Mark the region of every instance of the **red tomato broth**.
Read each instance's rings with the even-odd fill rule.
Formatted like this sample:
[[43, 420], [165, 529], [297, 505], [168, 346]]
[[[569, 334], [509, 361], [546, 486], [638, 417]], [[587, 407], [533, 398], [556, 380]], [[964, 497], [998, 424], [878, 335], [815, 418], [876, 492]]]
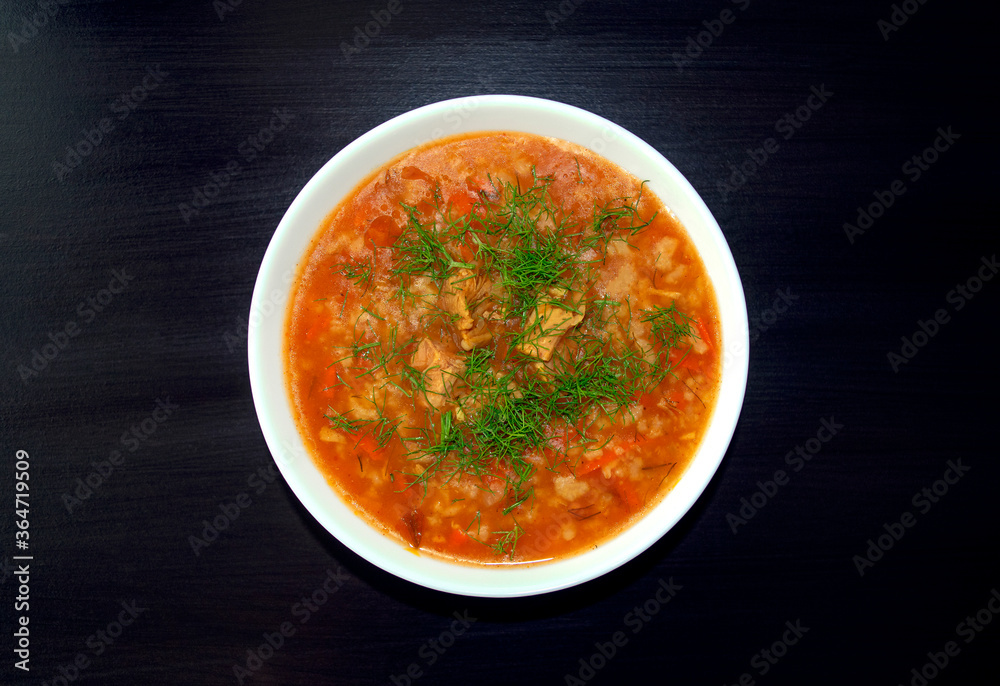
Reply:
[[[468, 563], [533, 562], [577, 554], [606, 541], [658, 503], [682, 475], [710, 421], [721, 373], [715, 293], [703, 264], [682, 226], [640, 182], [605, 159], [565, 141], [526, 134], [499, 132], [452, 137], [406, 152], [364, 180], [324, 221], [301, 268], [286, 328], [288, 382], [300, 432], [330, 484], [371, 524], [416, 550]], [[521, 299], [483, 247], [495, 239], [510, 266], [515, 252], [526, 268], [547, 248], [557, 257], [551, 282]], [[530, 239], [487, 231], [502, 205], [530, 195], [529, 203], [545, 197]], [[442, 240], [438, 264], [409, 274], [399, 270], [419, 265], [405, 247], [414, 244], [413, 218]], [[609, 359], [599, 381], [614, 395], [579, 404], [574, 392], [595, 391], [580, 380]], [[530, 438], [521, 441], [517, 420], [538, 410], [534, 406], [557, 407], [539, 426], [526, 421]], [[473, 354], [485, 357], [481, 372], [469, 372]], [[492, 440], [497, 427], [513, 430], [502, 439]], [[594, 208], [619, 209], [614, 216], [602, 216]], [[662, 376], [655, 385], [636, 370]], [[673, 335], [677, 344], [668, 348], [658, 342]], [[440, 448], [442, 456], [430, 458], [430, 447]], [[471, 455], [465, 469], [454, 464]]]

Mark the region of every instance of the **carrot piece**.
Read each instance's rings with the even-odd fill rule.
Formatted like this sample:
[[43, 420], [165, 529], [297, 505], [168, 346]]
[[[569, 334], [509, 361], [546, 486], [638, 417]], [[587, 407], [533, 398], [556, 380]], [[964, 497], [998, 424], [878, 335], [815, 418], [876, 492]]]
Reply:
[[449, 202], [452, 208], [458, 216], [464, 216], [468, 214], [474, 203], [474, 199], [469, 197], [467, 194], [456, 194], [449, 199]]
[[614, 464], [621, 456], [611, 450], [603, 451], [601, 455], [592, 459], [586, 460], [577, 468], [576, 473], [578, 477], [588, 474], [607, 465]]
[[322, 385], [321, 390], [328, 391], [332, 390], [333, 387], [341, 383], [341, 382], [337, 375], [339, 370], [338, 366], [330, 366], [323, 371], [320, 378]]
[[379, 460], [383, 458], [386, 446], [379, 447], [375, 437], [370, 433], [366, 433], [357, 441], [357, 449], [370, 459]]
[[641, 502], [638, 492], [629, 479], [621, 478], [615, 478], [611, 481], [615, 492], [629, 511], [633, 511], [637, 509]]
[[332, 316], [327, 315], [316, 318], [311, 327], [306, 331], [304, 336], [306, 340], [311, 340], [322, 331], [329, 329], [332, 320]]
[[454, 548], [460, 547], [469, 541], [470, 539], [469, 535], [459, 527], [452, 527], [451, 533], [448, 540], [449, 545]]
[[714, 340], [709, 334], [709, 332], [706, 326], [701, 319], [696, 318], [694, 321], [698, 330], [699, 336], [710, 349], [714, 348], [712, 341]]

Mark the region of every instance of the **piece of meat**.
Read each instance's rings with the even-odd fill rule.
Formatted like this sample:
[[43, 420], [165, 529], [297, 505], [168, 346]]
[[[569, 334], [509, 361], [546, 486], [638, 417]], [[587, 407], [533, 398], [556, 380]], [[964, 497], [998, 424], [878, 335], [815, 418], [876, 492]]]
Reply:
[[529, 316], [524, 331], [524, 336], [517, 346], [520, 351], [548, 362], [552, 357], [555, 348], [565, 333], [582, 321], [585, 315], [586, 307], [580, 294], [560, 288], [551, 288], [547, 291], [552, 300], [540, 300]]
[[486, 326], [485, 320], [481, 318], [478, 322], [473, 318], [469, 303], [480, 295], [490, 285], [483, 277], [477, 277], [473, 271], [462, 267], [445, 282], [439, 301], [440, 308], [455, 316], [455, 326], [460, 336], [462, 349], [469, 351], [492, 340], [492, 334]]
[[472, 329], [474, 325], [468, 305], [467, 292], [471, 291], [475, 281], [474, 272], [468, 269], [462, 268], [447, 279], [441, 292], [439, 304], [442, 309], [457, 317], [455, 325], [459, 331], [467, 331]]
[[419, 394], [435, 408], [439, 408], [446, 403], [453, 387], [457, 380], [457, 375], [464, 366], [464, 362], [458, 357], [448, 353], [429, 339], [425, 338], [421, 340], [411, 359], [411, 366], [425, 373], [425, 393]]
[[467, 331], [460, 331], [461, 346], [465, 351], [470, 351], [479, 346], [488, 343], [492, 340], [492, 334], [488, 327], [485, 319], [480, 319], [477, 325], [473, 328]]

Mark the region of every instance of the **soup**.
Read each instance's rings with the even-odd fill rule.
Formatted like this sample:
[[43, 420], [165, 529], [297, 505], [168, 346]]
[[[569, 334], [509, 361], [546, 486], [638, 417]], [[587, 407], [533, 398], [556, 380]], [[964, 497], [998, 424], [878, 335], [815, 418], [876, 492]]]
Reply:
[[640, 181], [587, 149], [561, 140], [522, 133], [490, 132], [439, 140], [403, 154], [365, 180], [328, 216], [302, 262], [287, 324], [287, 379], [301, 434], [328, 481], [372, 525], [418, 552], [474, 564], [529, 563], [570, 556], [598, 546], [660, 501], [674, 485], [695, 452], [711, 418], [722, 368], [715, 293], [701, 260], [682, 226]]

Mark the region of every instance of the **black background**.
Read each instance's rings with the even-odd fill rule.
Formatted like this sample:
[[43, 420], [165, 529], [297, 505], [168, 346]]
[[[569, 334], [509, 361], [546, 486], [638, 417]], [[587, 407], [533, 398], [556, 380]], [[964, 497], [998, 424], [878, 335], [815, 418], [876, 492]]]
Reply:
[[[734, 684], [746, 672], [759, 684], [903, 684], [951, 639], [961, 648], [932, 684], [989, 684], [1000, 674], [1000, 617], [968, 643], [956, 631], [998, 589], [996, 339], [1000, 281], [986, 282], [971, 300], [948, 294], [997, 253], [996, 37], [986, 4], [909, 1], [907, 22], [884, 35], [890, 2], [487, 2], [471, 4], [401, 0], [397, 14], [385, 15], [387, 3], [245, 0], [224, 13], [202, 2], [3, 2], [0, 6], [0, 190], [2, 451], [0, 455], [1, 683], [238, 684], [233, 669], [286, 621], [297, 630], [244, 684], [388, 684], [415, 662], [423, 675], [415, 683], [566, 683], [566, 674], [591, 683]], [[754, 342], [743, 414], [722, 467], [694, 509], [664, 539], [622, 569], [576, 589], [528, 599], [482, 600], [430, 592], [389, 576], [352, 554], [316, 524], [279, 478], [258, 492], [247, 479], [273, 462], [259, 430], [248, 383], [245, 328], [256, 272], [274, 229], [301, 186], [337, 151], [370, 128], [413, 107], [482, 92], [550, 97], [606, 116], [651, 143], [687, 176], [719, 220], [743, 278]], [[30, 453], [30, 674], [14, 669], [15, 576], [14, 454]], [[195, 555], [188, 540], [242, 492], [253, 501], [218, 539]], [[244, 170], [188, 223], [178, 208], [232, 159]], [[734, 534], [727, 517], [782, 467], [791, 480]], [[861, 577], [854, 560], [907, 511], [917, 523]], [[784, 458], [831, 418], [843, 426], [802, 471], [792, 473]], [[849, 239], [844, 228], [897, 178], [907, 189], [866, 231]], [[238, 146], [269, 122], [273, 108], [287, 108], [294, 118], [254, 160], [246, 163]], [[887, 358], [941, 308], [950, 319], [897, 371]], [[674, 599], [633, 634], [627, 614], [653, 597], [661, 578], [682, 586]], [[344, 575], [344, 585], [303, 624], [292, 606], [321, 586], [328, 570]], [[69, 509], [64, 498], [116, 449], [125, 458], [88, 497]], [[787, 141], [775, 126], [807, 101], [812, 86], [834, 93]], [[925, 512], [911, 498], [943, 476], [951, 459], [970, 470]], [[787, 620], [809, 630], [766, 674], [755, 655], [781, 638]], [[431, 666], [424, 644], [448, 631], [456, 610], [478, 620]], [[166, 75], [122, 121], [111, 107], [156, 65]], [[958, 135], [917, 180], [902, 165], [934, 143], [939, 127]], [[178, 407], [130, 452], [121, 435], [151, 416], [159, 398]], [[105, 116], [115, 127], [68, 172], [56, 168]], [[780, 148], [738, 188], [731, 171], [772, 136]], [[35, 376], [22, 373], [69, 321], [81, 329]], [[629, 640], [595, 675], [580, 667], [618, 630]], [[132, 601], [145, 610], [109, 645], [96, 637]], [[372, 20], [372, 10], [392, 19], [359, 53], [343, 51]], [[109, 285], [115, 271], [131, 280], [93, 316], [85, 303]], [[736, 19], [715, 36], [707, 32], [727, 7]], [[793, 301], [783, 314], [770, 310], [779, 290]], [[80, 671], [66, 668], [80, 653], [90, 662]]]

